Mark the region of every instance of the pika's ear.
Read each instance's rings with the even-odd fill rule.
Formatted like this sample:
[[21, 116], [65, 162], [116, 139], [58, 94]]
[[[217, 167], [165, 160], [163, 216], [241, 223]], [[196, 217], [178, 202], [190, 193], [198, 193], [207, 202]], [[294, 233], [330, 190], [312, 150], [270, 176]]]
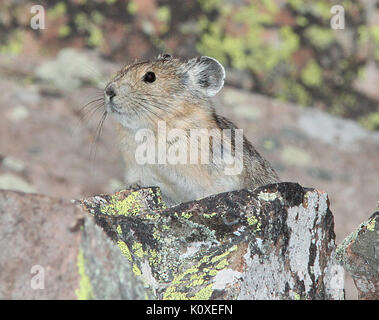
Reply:
[[162, 55], [162, 53], [158, 55], [157, 59], [160, 60], [167, 60], [172, 59], [172, 55], [168, 53], [163, 53]]
[[225, 74], [225, 70], [223, 66], [215, 59], [210, 57], [204, 56], [195, 58], [188, 60], [188, 73], [191, 84], [196, 91], [199, 91], [205, 95], [210, 97], [216, 95], [220, 91], [224, 84]]

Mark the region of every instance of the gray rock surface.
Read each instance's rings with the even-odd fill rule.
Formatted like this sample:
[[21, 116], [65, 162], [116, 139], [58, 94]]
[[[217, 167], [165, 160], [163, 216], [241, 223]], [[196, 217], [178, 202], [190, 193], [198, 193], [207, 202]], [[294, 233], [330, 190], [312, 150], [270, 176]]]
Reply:
[[140, 277], [150, 289], [156, 299], [344, 299], [343, 271], [334, 260], [335, 241], [333, 217], [328, 207], [327, 195], [310, 189], [306, 190], [294, 183], [281, 183], [263, 187], [253, 191], [244, 190], [221, 194], [165, 209], [160, 198], [159, 189], [126, 190], [112, 196], [102, 195], [81, 201], [83, 205], [95, 218], [96, 222], [119, 247], [131, 265], [135, 276]]
[[359, 294], [359, 299], [366, 300], [379, 300], [379, 212], [375, 212], [368, 220], [364, 222], [341, 243], [337, 249], [337, 258], [347, 271], [352, 275]]
[[327, 195], [311, 189], [305, 189], [295, 183], [281, 183], [262, 187], [252, 191], [244, 190], [221, 194], [167, 208], [161, 199], [159, 188], [130, 189], [110, 195], [100, 195], [72, 203], [47, 196], [9, 191], [0, 191], [0, 232], [2, 239], [0, 246], [0, 299], [209, 299], [344, 299], [342, 272], [334, 260], [335, 240], [333, 217], [329, 209]]
[[78, 286], [77, 258], [80, 241], [80, 235], [79, 228], [74, 228], [82, 216], [80, 210], [66, 201], [42, 195], [0, 190], [0, 283], [0, 299], [76, 299], [75, 290]]

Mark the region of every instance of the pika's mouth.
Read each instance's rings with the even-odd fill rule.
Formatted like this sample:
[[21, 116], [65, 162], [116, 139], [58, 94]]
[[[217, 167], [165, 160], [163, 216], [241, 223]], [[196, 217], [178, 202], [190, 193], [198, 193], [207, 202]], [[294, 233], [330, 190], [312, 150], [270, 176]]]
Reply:
[[122, 109], [118, 107], [111, 101], [110, 100], [107, 104], [107, 106], [110, 112], [119, 114], [123, 114], [122, 113], [120, 110]]
[[111, 103], [109, 104], [111, 111], [116, 113], [121, 114], [121, 113], [116, 106], [115, 107], [113, 103]]

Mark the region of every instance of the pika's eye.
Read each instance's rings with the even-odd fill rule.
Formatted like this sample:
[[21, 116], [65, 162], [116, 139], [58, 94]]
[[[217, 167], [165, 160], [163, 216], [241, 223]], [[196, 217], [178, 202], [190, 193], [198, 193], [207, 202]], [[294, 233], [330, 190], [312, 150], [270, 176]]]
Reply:
[[148, 72], [144, 75], [143, 81], [151, 83], [155, 81], [156, 79], [155, 73], [150, 71]]

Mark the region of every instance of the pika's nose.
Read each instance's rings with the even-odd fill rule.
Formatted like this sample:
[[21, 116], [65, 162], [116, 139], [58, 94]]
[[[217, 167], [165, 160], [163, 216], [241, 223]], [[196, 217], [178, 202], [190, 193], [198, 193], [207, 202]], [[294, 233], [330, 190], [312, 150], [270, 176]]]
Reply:
[[113, 84], [110, 85], [106, 88], [105, 93], [109, 98], [110, 100], [114, 97], [116, 96], [115, 88]]

